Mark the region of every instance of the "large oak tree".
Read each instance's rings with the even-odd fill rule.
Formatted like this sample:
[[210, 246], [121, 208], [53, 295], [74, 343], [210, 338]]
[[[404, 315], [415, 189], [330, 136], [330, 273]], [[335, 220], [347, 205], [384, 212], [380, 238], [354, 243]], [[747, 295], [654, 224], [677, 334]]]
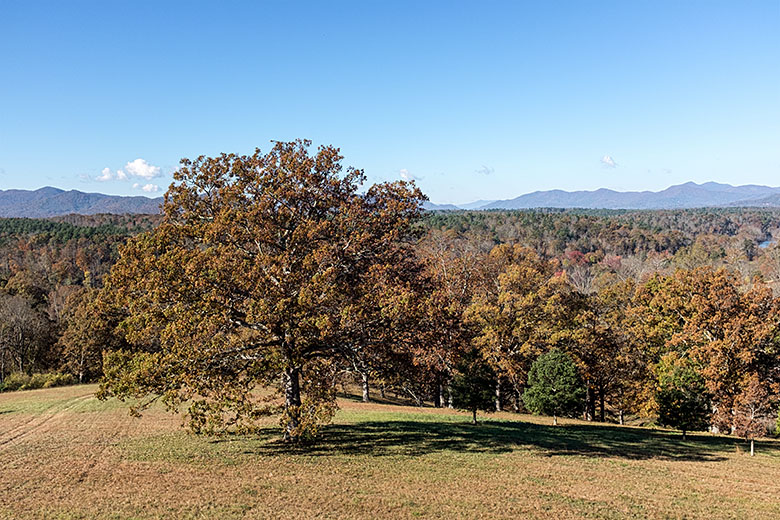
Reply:
[[165, 197], [163, 222], [152, 232], [138, 237], [127, 244], [106, 283], [102, 300], [126, 314], [119, 326], [133, 348], [115, 351], [105, 356], [104, 396], [159, 398], [174, 409], [188, 400], [191, 424], [197, 431], [251, 426], [255, 418], [278, 409], [274, 397], [257, 390], [276, 382], [283, 394], [282, 420], [287, 440], [298, 440], [329, 419], [334, 409], [333, 379], [337, 365], [359, 350], [393, 345], [394, 318], [408, 322], [402, 308], [413, 305], [414, 284], [409, 281], [409, 249], [424, 196], [412, 185], [402, 182], [373, 185], [361, 192], [365, 176], [361, 170], [342, 168], [340, 150], [326, 145], [310, 155], [310, 141], [285, 142], [277, 142], [266, 155], [258, 149], [251, 155], [223, 154], [217, 157], [183, 160]]

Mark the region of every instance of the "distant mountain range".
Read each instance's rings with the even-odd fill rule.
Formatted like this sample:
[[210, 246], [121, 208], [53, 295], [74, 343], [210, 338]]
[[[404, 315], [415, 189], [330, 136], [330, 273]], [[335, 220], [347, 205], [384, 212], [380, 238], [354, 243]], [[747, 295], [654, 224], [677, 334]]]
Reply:
[[[780, 207], [780, 188], [754, 185], [735, 186], [711, 182], [700, 184], [689, 182], [684, 184], [672, 186], [662, 191], [622, 192], [606, 189], [570, 192], [561, 190], [537, 191], [511, 199], [492, 201], [481, 200], [462, 205], [425, 203], [424, 208], [430, 210], [481, 210], [504, 209], [561, 208], [608, 209], [676, 209], [710, 207]], [[124, 214], [159, 214], [162, 197], [152, 199], [141, 196], [116, 196], [72, 190], [67, 191], [51, 187], [45, 187], [34, 191], [22, 190], [0, 190], [0, 217], [20, 217], [43, 218], [71, 214], [91, 215], [101, 213]]]
[[425, 208], [432, 210], [476, 209], [482, 210], [501, 209], [566, 208], [605, 209], [676, 209], [729, 206], [734, 207], [780, 207], [780, 188], [755, 185], [735, 186], [712, 182], [697, 184], [693, 182], [673, 186], [661, 191], [621, 192], [603, 188], [592, 191], [577, 191], [571, 192], [560, 190], [538, 191], [507, 200], [483, 201], [457, 206], [426, 203]]
[[142, 196], [115, 196], [96, 193], [86, 193], [75, 190], [67, 191], [51, 187], [45, 187], [34, 191], [22, 190], [0, 190], [0, 217], [20, 217], [43, 218], [71, 214], [77, 214], [88, 215], [101, 213], [124, 214], [130, 213], [137, 214], [152, 214], [159, 213], [162, 197], [152, 199]]

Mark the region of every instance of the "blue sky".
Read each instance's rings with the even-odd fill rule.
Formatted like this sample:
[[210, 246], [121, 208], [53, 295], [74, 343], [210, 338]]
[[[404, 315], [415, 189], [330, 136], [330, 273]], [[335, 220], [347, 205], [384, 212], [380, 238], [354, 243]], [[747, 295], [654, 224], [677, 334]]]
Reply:
[[269, 141], [302, 138], [341, 147], [347, 163], [365, 170], [371, 182], [413, 177], [435, 203], [507, 198], [541, 189], [659, 189], [689, 180], [780, 185], [780, 1], [450, 2], [361, 1], [357, 2], [50, 2], [0, 0], [0, 189], [50, 186], [116, 194], [160, 195], [171, 181], [170, 173], [181, 158], [269, 148]]

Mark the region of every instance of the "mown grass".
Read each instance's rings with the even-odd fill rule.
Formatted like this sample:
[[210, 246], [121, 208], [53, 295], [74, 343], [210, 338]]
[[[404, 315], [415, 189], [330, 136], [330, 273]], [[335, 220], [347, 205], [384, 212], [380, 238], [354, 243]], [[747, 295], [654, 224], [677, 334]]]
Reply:
[[[91, 411], [68, 414], [82, 426], [69, 428], [66, 423], [7, 452], [12, 461], [0, 476], [0, 516], [11, 518], [622, 518], [777, 518], [780, 514], [780, 444], [770, 440], [760, 441], [756, 458], [747, 456], [743, 442], [730, 437], [705, 434], [691, 435], [685, 442], [677, 432], [645, 428], [601, 425], [569, 420], [554, 428], [547, 419], [506, 413], [492, 415], [474, 427], [466, 414], [448, 411], [362, 403], [345, 400], [334, 424], [326, 428], [316, 445], [290, 447], [279, 441], [279, 429], [271, 422], [256, 435], [210, 438], [191, 435], [178, 428], [180, 421], [155, 408], [140, 419], [131, 419], [113, 404], [86, 400]], [[1, 400], [0, 410], [7, 409], [8, 399]], [[0, 414], [0, 432], [5, 416], [21, 413]]]
[[[17, 391], [0, 394], [0, 417], [4, 414], [39, 414], [46, 413], [63, 406], [69, 405], [69, 411], [78, 412], [103, 412], [116, 409], [127, 409], [132, 401], [124, 402], [114, 399], [102, 401], [90, 396], [97, 391], [97, 385], [73, 385], [65, 387]], [[83, 399], [73, 402], [74, 398], [83, 397], [87, 394], [91, 398]]]
[[[339, 414], [336, 423], [326, 427], [316, 442], [292, 447], [279, 439], [280, 431], [277, 426], [269, 426], [250, 436], [229, 435], [212, 439], [174, 432], [155, 437], [136, 440], [128, 445], [128, 456], [148, 460], [164, 454], [172, 461], [185, 460], [203, 460], [208, 463], [210, 457], [242, 456], [251, 455], [266, 457], [294, 455], [304, 457], [363, 456], [367, 457], [416, 456], [447, 452], [479, 454], [501, 454], [528, 449], [549, 456], [580, 456], [589, 458], [640, 459], [698, 461], [721, 461], [743, 444], [739, 438], [706, 434], [689, 434], [684, 441], [678, 432], [653, 429], [572, 422], [562, 426], [552, 426], [526, 420], [487, 419], [475, 425], [461, 415], [452, 415], [406, 412], [361, 412], [350, 410]], [[780, 444], [771, 440], [759, 446], [765, 456], [780, 459]], [[169, 451], [161, 450], [162, 446], [170, 447]]]

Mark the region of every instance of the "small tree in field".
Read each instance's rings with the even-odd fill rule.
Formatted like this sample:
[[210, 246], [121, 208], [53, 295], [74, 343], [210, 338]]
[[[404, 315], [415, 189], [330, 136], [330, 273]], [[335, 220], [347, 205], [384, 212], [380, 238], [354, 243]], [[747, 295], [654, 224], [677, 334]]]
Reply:
[[754, 375], [749, 380], [743, 391], [736, 397], [734, 409], [734, 433], [750, 441], [750, 455], [754, 456], [754, 440], [767, 432], [767, 422], [772, 412], [776, 399], [766, 384], [762, 384], [758, 377]]
[[659, 384], [655, 399], [658, 405], [659, 423], [665, 426], [669, 426], [681, 430], [684, 440], [687, 431], [698, 430], [706, 430], [709, 424], [710, 410], [709, 400], [706, 392], [704, 380], [689, 360], [674, 352], [663, 357], [657, 368]]
[[523, 395], [523, 400], [526, 407], [534, 413], [553, 416], [553, 425], [557, 425], [557, 417], [575, 414], [581, 407], [585, 391], [575, 364], [571, 358], [563, 351], [556, 349], [541, 356], [532, 364], [528, 378], [528, 388]]
[[465, 354], [458, 365], [456, 374], [453, 379], [451, 386], [454, 404], [458, 408], [471, 411], [473, 424], [477, 424], [476, 416], [477, 410], [488, 412], [494, 411], [494, 393], [496, 378], [496, 374], [475, 348]]

